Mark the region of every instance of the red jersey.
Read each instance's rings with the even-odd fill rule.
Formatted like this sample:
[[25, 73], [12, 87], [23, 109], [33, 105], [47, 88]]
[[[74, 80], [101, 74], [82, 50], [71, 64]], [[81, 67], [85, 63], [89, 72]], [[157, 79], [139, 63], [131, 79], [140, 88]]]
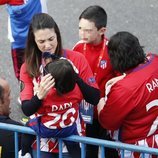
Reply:
[[56, 91], [56, 89], [52, 88], [48, 93], [46, 97], [43, 100], [42, 105], [38, 110], [36, 115], [38, 116], [41, 115], [41, 123], [48, 128], [53, 129], [59, 129], [64, 128], [70, 126], [77, 120], [79, 108], [79, 104], [83, 97], [82, 98], [82, 94], [79, 88], [76, 83], [76, 85], [73, 91], [70, 92], [61, 96], [58, 95]]
[[[79, 118], [78, 113], [78, 108], [79, 108], [78, 104], [81, 100], [82, 99], [82, 95], [78, 86], [76, 85], [75, 89], [73, 91], [66, 94], [61, 97], [57, 95], [55, 90], [53, 89], [50, 91], [45, 99], [43, 99], [42, 105], [39, 109], [36, 114], [31, 117], [33, 117], [42, 115], [42, 122], [46, 127], [54, 129], [55, 128], [63, 128], [63, 127], [71, 125], [73, 122], [77, 121], [78, 128], [79, 130], [79, 134], [82, 134], [82, 131], [80, 121], [76, 118]], [[96, 82], [91, 78], [95, 78], [94, 77], [90, 68], [85, 58], [82, 54], [76, 52], [68, 50], [64, 50], [64, 57], [72, 61], [72, 62], [78, 70], [79, 72], [79, 76], [87, 83], [92, 86], [96, 88], [98, 88]], [[20, 96], [22, 101], [25, 100], [29, 100], [33, 97], [34, 93], [33, 88], [34, 90], [34, 84], [35, 80], [39, 82], [40, 82], [40, 76], [37, 78], [31, 78], [27, 72], [26, 71], [26, 64], [24, 63], [21, 68], [20, 75], [20, 79], [24, 84], [24, 89], [21, 91]], [[42, 138], [41, 141], [41, 150], [44, 151], [54, 152], [58, 152], [57, 147], [58, 142], [54, 139], [46, 139]]]
[[[77, 51], [83, 54], [87, 60], [90, 66], [93, 73], [94, 74], [96, 74], [96, 81], [98, 85], [101, 92], [101, 96], [104, 97], [105, 95], [105, 85], [107, 81], [115, 76], [115, 73], [112, 68], [108, 54], [107, 45], [108, 41], [104, 38], [100, 44], [96, 45], [88, 43], [86, 45], [83, 41], [79, 41], [74, 47], [73, 50]], [[101, 60], [98, 59], [101, 58]]]
[[[136, 144], [143, 146], [158, 147], [158, 128], [157, 130], [158, 122], [158, 69], [157, 65], [158, 61], [158, 55], [149, 54], [148, 56], [149, 60], [144, 64], [142, 64], [135, 68], [127, 72], [126, 76], [124, 78], [113, 85], [108, 95], [107, 94], [107, 99], [106, 103], [104, 107], [101, 111], [99, 116], [99, 120], [102, 126], [110, 131], [114, 139], [121, 141], [125, 143]], [[128, 155], [130, 157], [136, 157], [135, 153], [127, 152], [127, 155], [125, 154], [125, 158]]]

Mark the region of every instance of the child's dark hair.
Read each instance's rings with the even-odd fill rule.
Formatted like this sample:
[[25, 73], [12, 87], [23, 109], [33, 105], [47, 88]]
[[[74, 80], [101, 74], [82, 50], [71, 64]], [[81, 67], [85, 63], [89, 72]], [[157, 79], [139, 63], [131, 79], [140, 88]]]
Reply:
[[102, 27], [106, 27], [107, 23], [107, 14], [105, 10], [100, 6], [96, 5], [92, 6], [90, 6], [83, 11], [79, 17], [79, 21], [80, 20], [83, 18], [90, 21], [95, 23], [95, 27], [96, 26], [98, 30], [102, 28]]
[[123, 32], [118, 32], [110, 38], [108, 45], [108, 51], [110, 58], [111, 63], [114, 69], [122, 73], [137, 66], [142, 63], [143, 63], [147, 60], [142, 46], [141, 46], [137, 37], [130, 33], [125, 31], [121, 31]]
[[46, 65], [45, 70], [46, 71], [48, 72], [46, 73], [51, 73], [51, 74], [55, 80], [55, 87], [57, 91], [58, 94], [61, 95], [69, 92], [73, 90], [75, 86], [76, 82], [75, 76], [75, 72], [70, 62], [65, 59], [57, 59], [52, 62]]

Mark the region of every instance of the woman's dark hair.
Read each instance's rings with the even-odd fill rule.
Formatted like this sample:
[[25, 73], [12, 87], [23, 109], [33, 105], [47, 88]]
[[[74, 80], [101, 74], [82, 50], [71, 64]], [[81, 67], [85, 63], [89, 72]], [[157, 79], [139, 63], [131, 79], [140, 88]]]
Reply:
[[73, 90], [75, 86], [76, 82], [75, 76], [75, 72], [70, 62], [65, 59], [57, 59], [52, 62], [48, 63], [45, 68], [45, 70], [47, 73], [51, 73], [51, 74], [55, 80], [55, 87], [57, 91], [58, 94], [61, 95], [69, 92]]
[[105, 10], [100, 6], [96, 5], [92, 6], [90, 6], [83, 11], [79, 17], [79, 21], [80, 20], [83, 18], [92, 22], [94, 22], [94, 23], [98, 30], [102, 28], [102, 27], [106, 27], [107, 23], [107, 14]]
[[145, 54], [142, 45], [141, 47], [138, 38], [131, 34], [132, 33], [126, 32], [118, 32], [110, 38], [108, 45], [108, 51], [110, 58], [111, 63], [114, 69], [122, 73], [130, 69], [135, 67], [141, 63], [144, 63], [146, 59], [146, 55]]
[[60, 32], [58, 27], [56, 23], [53, 18], [49, 15], [45, 13], [41, 13], [34, 15], [29, 28], [28, 35], [25, 52], [25, 61], [27, 66], [27, 70], [30, 75], [30, 76], [35, 77], [39, 75], [40, 74], [39, 70], [40, 64], [41, 66], [42, 53], [38, 48], [36, 43], [35, 40], [34, 32], [35, 32], [42, 29], [54, 29], [55, 32], [57, 36], [57, 41], [58, 43], [57, 48], [55, 52], [56, 55], [61, 56], [62, 54], [62, 44]]

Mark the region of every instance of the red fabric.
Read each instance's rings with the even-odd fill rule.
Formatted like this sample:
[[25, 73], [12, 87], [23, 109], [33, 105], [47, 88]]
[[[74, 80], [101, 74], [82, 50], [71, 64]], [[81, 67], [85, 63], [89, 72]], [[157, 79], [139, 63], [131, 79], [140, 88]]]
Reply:
[[[37, 113], [43, 115], [41, 118], [41, 122], [48, 128], [54, 129], [58, 128], [58, 129], [67, 127], [74, 123], [77, 119], [78, 114], [79, 106], [78, 106], [81, 101], [82, 97], [82, 93], [81, 93], [79, 88], [76, 84], [76, 86], [73, 91], [70, 92], [62, 96], [57, 95], [56, 91], [55, 89], [51, 89], [49, 93], [47, 95], [43, 100], [43, 103], [41, 107], [39, 108]], [[43, 110], [44, 108], [44, 112]]]
[[13, 5], [20, 5], [24, 4], [24, 0], [0, 0], [0, 5], [6, 4]]
[[0, 5], [7, 4], [9, 1], [10, 0], [0, 0]]

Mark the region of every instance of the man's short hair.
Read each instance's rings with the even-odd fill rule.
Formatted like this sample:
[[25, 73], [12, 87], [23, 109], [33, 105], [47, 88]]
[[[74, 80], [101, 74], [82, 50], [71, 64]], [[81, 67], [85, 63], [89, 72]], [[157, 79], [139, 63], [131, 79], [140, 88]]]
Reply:
[[98, 30], [102, 28], [102, 27], [106, 27], [107, 23], [107, 14], [105, 10], [100, 6], [96, 5], [92, 6], [90, 6], [83, 11], [79, 17], [79, 21], [82, 17], [83, 18], [92, 22], [94, 22], [94, 23]]

